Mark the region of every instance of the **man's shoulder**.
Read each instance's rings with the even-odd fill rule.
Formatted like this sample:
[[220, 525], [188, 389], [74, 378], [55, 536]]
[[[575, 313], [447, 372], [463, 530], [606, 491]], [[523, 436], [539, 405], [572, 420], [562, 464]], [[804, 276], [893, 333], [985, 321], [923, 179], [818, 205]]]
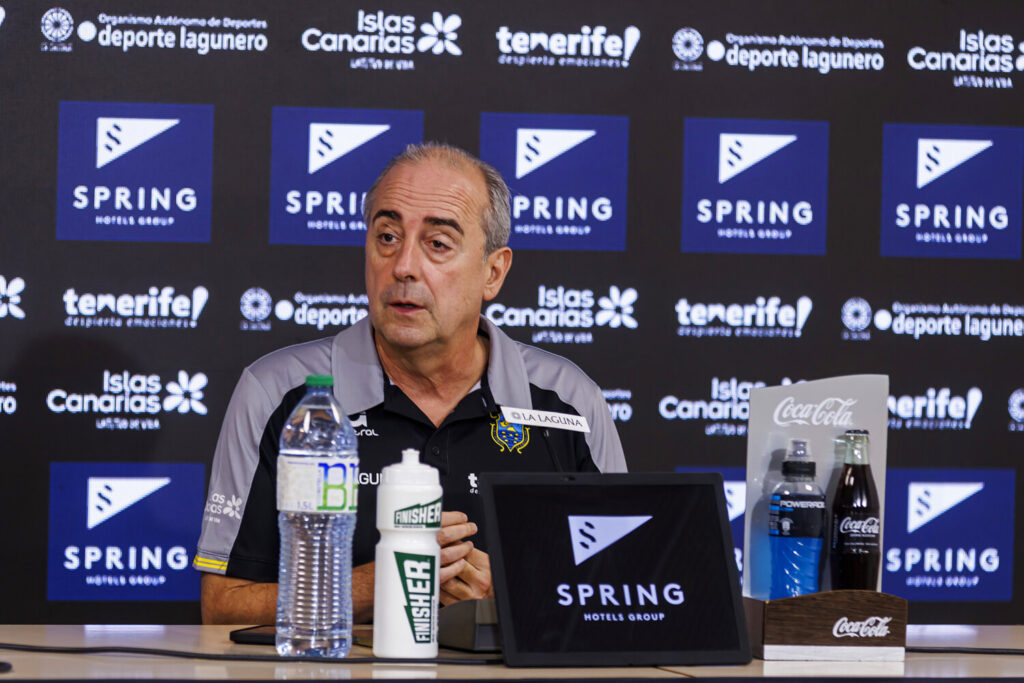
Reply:
[[562, 356], [526, 343], [513, 340], [497, 327], [491, 327], [491, 333], [504, 350], [503, 357], [510, 351], [520, 359], [531, 394], [536, 394], [537, 390], [554, 393], [564, 402], [576, 408], [581, 414], [593, 409], [598, 400], [602, 395], [599, 386], [574, 362]]
[[326, 337], [277, 349], [259, 358], [246, 368], [246, 373], [252, 376], [270, 394], [279, 396], [296, 387], [303, 385], [307, 376], [311, 374], [331, 374], [331, 347], [335, 337]]

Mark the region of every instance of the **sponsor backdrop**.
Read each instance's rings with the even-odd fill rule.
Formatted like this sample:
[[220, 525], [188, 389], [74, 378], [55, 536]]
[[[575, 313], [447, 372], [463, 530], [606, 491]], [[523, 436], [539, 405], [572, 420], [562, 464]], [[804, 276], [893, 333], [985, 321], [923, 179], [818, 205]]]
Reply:
[[514, 267], [503, 291], [483, 312], [511, 336], [574, 359], [603, 387], [634, 471], [713, 469], [725, 472], [731, 510], [741, 511], [750, 388], [849, 373], [887, 373], [891, 379], [884, 589], [909, 598], [912, 621], [1015, 622], [1024, 608], [1024, 568], [1018, 559], [1019, 453], [1024, 443], [1024, 294], [1021, 245], [1024, 156], [1024, 14], [1017, 2], [864, 2], [849, 8], [810, 2], [518, 2], [235, 2], [71, 0], [55, 5], [0, 0], [0, 432], [3, 460], [0, 493], [12, 515], [1, 536], [12, 555], [0, 620], [7, 622], [185, 622], [198, 620], [198, 581], [190, 563], [203, 511], [232, 518], [242, 502], [206, 492], [210, 458], [230, 392], [243, 366], [274, 348], [336, 333], [364, 316], [361, 198], [379, 167], [408, 142], [438, 138], [465, 147], [501, 168], [512, 188]]

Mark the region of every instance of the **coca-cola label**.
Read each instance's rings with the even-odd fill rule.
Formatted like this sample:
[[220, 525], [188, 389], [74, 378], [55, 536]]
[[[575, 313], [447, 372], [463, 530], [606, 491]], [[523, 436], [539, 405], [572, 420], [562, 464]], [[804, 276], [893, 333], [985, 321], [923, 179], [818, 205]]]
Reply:
[[847, 516], [841, 520], [839, 527], [839, 532], [846, 534], [868, 535], [877, 536], [880, 532], [880, 522], [878, 518], [873, 516], [868, 518], [858, 519]]
[[798, 403], [791, 395], [778, 403], [773, 414], [773, 420], [776, 425], [784, 427], [796, 424], [801, 425], [830, 426], [840, 428], [850, 428], [854, 426], [853, 420], [852, 407], [857, 403], [857, 399], [845, 399], [837, 397], [827, 398], [817, 403]]
[[872, 616], [860, 621], [853, 621], [844, 616], [835, 622], [832, 629], [833, 636], [837, 638], [851, 637], [858, 638], [880, 638], [890, 635], [889, 623], [893, 617]]

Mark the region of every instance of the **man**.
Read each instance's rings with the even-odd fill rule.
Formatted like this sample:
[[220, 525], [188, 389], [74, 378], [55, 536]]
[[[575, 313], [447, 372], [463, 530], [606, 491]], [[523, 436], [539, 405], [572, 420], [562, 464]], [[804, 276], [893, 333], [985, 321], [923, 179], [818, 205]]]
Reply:
[[[483, 541], [467, 540], [478, 532], [482, 514], [476, 478], [481, 471], [625, 471], [625, 463], [619, 439], [599, 389], [579, 368], [563, 358], [514, 341], [480, 315], [481, 304], [496, 297], [511, 266], [509, 192], [497, 171], [458, 148], [430, 143], [412, 146], [390, 162], [365, 197], [364, 215], [367, 227], [365, 274], [370, 316], [335, 336], [270, 353], [244, 370], [227, 409], [215, 455], [209, 500], [229, 503], [206, 514], [194, 566], [203, 571], [202, 604], [204, 623], [271, 623], [275, 617], [279, 542], [275, 494], [277, 444], [284, 421], [304, 394], [307, 374], [333, 374], [336, 396], [357, 427], [360, 460], [359, 505], [353, 552], [353, 597], [355, 622], [368, 622], [372, 614], [376, 489], [383, 466], [399, 461], [402, 448], [419, 448], [423, 461], [440, 469], [445, 509], [438, 537], [442, 548], [440, 581], [443, 604], [492, 594], [489, 560]], [[530, 408], [582, 416], [589, 423], [590, 433], [510, 424], [503, 420], [500, 407]]]

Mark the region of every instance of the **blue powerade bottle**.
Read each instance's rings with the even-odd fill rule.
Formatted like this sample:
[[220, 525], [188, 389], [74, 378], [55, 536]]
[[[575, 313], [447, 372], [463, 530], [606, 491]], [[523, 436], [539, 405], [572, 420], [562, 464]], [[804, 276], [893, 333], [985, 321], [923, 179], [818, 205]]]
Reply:
[[807, 441], [794, 439], [782, 464], [783, 482], [776, 487], [771, 496], [769, 511], [769, 540], [771, 555], [771, 579], [769, 599], [777, 599], [817, 592], [819, 588], [819, 569], [827, 516], [824, 492], [815, 482], [816, 464], [810, 457]]

